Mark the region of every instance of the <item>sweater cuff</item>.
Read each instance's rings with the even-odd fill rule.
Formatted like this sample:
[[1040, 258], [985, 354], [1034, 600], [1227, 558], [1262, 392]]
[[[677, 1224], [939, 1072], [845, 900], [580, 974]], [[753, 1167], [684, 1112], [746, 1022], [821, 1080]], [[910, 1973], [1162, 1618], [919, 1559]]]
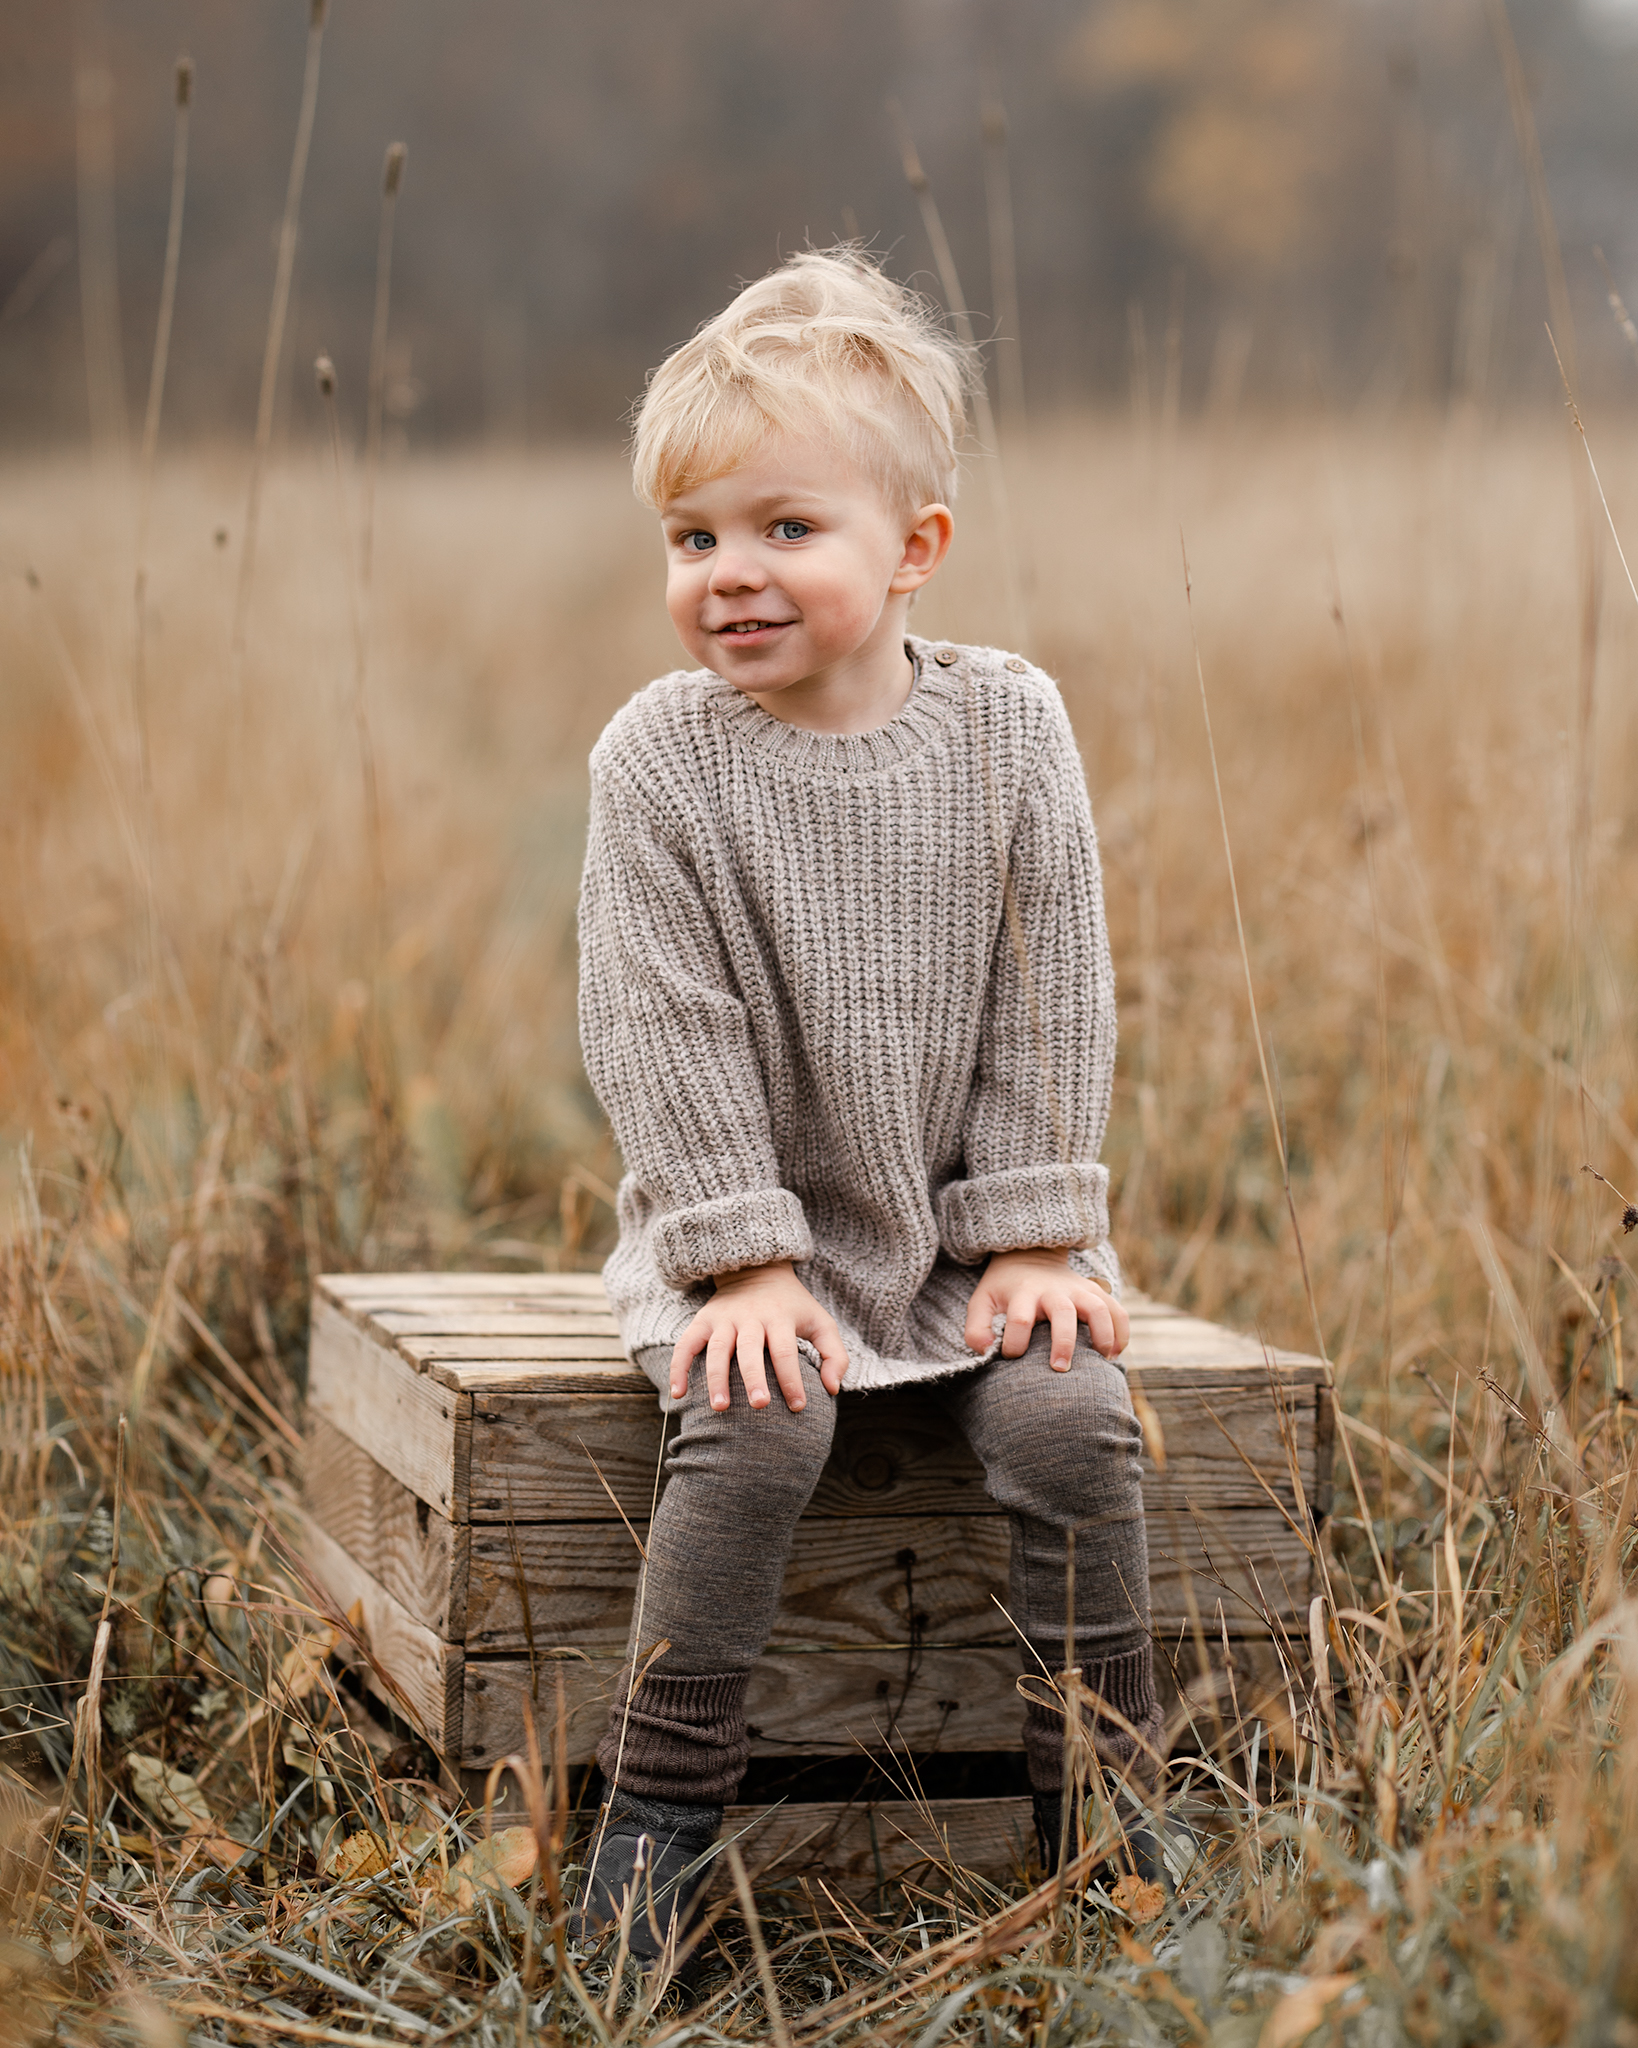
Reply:
[[654, 1226], [653, 1247], [656, 1265], [662, 1279], [672, 1287], [683, 1291], [716, 1274], [780, 1260], [803, 1261], [813, 1256], [813, 1244], [800, 1201], [794, 1193], [782, 1188], [766, 1188], [714, 1199], [660, 1216]]
[[946, 1252], [959, 1264], [973, 1265], [998, 1252], [1024, 1248], [1077, 1248], [1102, 1243], [1109, 1235], [1107, 1208], [1108, 1169], [1096, 1164], [1018, 1168], [948, 1185], [937, 1198], [939, 1236]]

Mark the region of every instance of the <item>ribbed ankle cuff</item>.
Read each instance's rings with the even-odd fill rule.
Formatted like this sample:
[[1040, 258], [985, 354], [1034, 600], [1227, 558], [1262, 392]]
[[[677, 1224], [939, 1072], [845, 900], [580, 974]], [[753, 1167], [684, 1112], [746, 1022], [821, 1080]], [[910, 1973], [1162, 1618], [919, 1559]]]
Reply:
[[[1082, 1667], [1085, 1686], [1115, 1710], [1143, 1737], [1141, 1743], [1126, 1729], [1098, 1714], [1087, 1729], [1099, 1761], [1124, 1774], [1130, 1766], [1132, 1778], [1152, 1789], [1160, 1771], [1154, 1752], [1159, 1751], [1164, 1723], [1154, 1691], [1151, 1644], [1146, 1640], [1130, 1651]], [[1064, 1715], [1033, 1700], [1026, 1706], [1023, 1740], [1032, 1791], [1048, 1795], [1062, 1794], [1063, 1777]], [[1054, 1674], [1062, 1667], [1063, 1643], [1032, 1643], [1031, 1647]]]
[[596, 1757], [606, 1781], [628, 1795], [695, 1806], [724, 1805], [733, 1801], [750, 1752], [744, 1719], [748, 1672], [711, 1675], [648, 1675], [626, 1709], [624, 1678]]

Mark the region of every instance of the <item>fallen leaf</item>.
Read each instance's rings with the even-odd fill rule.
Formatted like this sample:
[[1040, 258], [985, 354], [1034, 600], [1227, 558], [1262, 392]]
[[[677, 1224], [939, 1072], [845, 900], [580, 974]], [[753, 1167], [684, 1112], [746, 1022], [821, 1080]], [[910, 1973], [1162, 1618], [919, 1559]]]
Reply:
[[473, 1908], [478, 1890], [493, 1889], [497, 1883], [516, 1888], [527, 1882], [537, 1865], [538, 1845], [532, 1828], [522, 1826], [503, 1829], [472, 1846], [451, 1867], [441, 1887], [463, 1913]]
[[1323, 2023], [1327, 2008], [1359, 1980], [1349, 1974], [1337, 1974], [1317, 1978], [1282, 1997], [1268, 2014], [1258, 2039], [1258, 2048], [1293, 2048]]
[[323, 1874], [342, 1884], [383, 1872], [393, 1858], [392, 1846], [377, 1836], [365, 1831], [358, 1831], [346, 1837], [321, 1860]]
[[150, 1813], [184, 1835], [183, 1867], [201, 1855], [225, 1869], [232, 1868], [246, 1853], [246, 1847], [223, 1834], [201, 1786], [193, 1776], [147, 1753], [135, 1752], [127, 1758], [134, 1796]]
[[205, 1794], [194, 1777], [150, 1754], [135, 1751], [128, 1759], [133, 1792], [140, 1803], [158, 1818], [183, 1832], [216, 1828], [216, 1821]]
[[1133, 1873], [1126, 1873], [1121, 1876], [1111, 1890], [1110, 1896], [1115, 1906], [1136, 1924], [1144, 1924], [1158, 1917], [1164, 1909], [1166, 1897], [1163, 1887], [1157, 1883], [1145, 1880]]
[[329, 1626], [298, 1639], [280, 1662], [274, 1693], [290, 1703], [304, 1699], [317, 1685], [327, 1660], [334, 1651], [339, 1640], [339, 1631]]
[[[339, 1883], [343, 1883], [383, 1873], [401, 1854], [419, 1851], [434, 1839], [432, 1831], [424, 1827], [413, 1826], [377, 1834], [363, 1829], [339, 1839], [333, 1834], [320, 1853], [319, 1862], [321, 1873]], [[435, 1868], [429, 1881], [423, 1872], [414, 1881], [423, 1884], [440, 1882], [440, 1872]]]

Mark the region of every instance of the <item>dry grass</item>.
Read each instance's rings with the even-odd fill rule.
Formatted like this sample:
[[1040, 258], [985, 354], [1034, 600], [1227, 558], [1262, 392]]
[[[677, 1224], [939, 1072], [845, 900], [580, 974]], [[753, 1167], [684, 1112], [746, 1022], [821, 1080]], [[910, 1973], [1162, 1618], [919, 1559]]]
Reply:
[[[316, 1656], [278, 1533], [294, 1487], [307, 1277], [318, 1266], [595, 1260], [613, 1162], [574, 1053], [572, 920], [586, 748], [620, 697], [671, 659], [649, 523], [604, 455], [400, 465], [382, 477], [369, 709], [382, 793], [385, 901], [375, 903], [354, 718], [347, 554], [322, 454], [269, 474], [241, 719], [227, 657], [244, 474], [237, 456], [162, 471], [155, 500], [147, 652], [152, 793], [138, 772], [128, 691], [132, 509], [116, 482], [66, 461], [9, 472], [0, 501], [1, 1103], [11, 1227], [0, 1286], [0, 1712], [7, 1936], [0, 2037], [307, 2040], [418, 2035], [837, 2039], [1247, 2042], [1638, 2041], [1634, 1736], [1626, 1712], [1638, 1630], [1629, 1584], [1635, 1470], [1621, 1321], [1633, 1304], [1619, 1199], [1579, 1167], [1638, 1191], [1638, 1093], [1628, 1021], [1638, 955], [1631, 598], [1610, 583], [1590, 728], [1580, 706], [1573, 458], [1557, 428], [1251, 426], [1158, 448], [1096, 423], [1062, 422], [1013, 478], [1033, 650], [1063, 678], [1095, 787], [1122, 988], [1123, 1061], [1112, 1142], [1122, 1251], [1143, 1285], [1310, 1349], [1315, 1342], [1250, 1036], [1183, 604], [1177, 533], [1185, 525], [1235, 858], [1319, 1323], [1355, 1428], [1325, 1551], [1333, 1588], [1323, 1672], [1295, 1645], [1289, 1712], [1213, 1747], [1220, 1851], [1210, 1876], [1157, 1923], [1065, 1919], [968, 1884], [847, 1924], [778, 1885], [760, 1892], [761, 1932], [726, 1919], [693, 2010], [620, 2006], [554, 1953], [557, 1820], [540, 1882], [463, 1901], [443, 1883], [478, 1822], [402, 1778], [384, 1784]], [[983, 491], [972, 489], [960, 556], [918, 623], [938, 635], [1003, 638]], [[338, 1874], [329, 1855], [342, 1835], [379, 1837], [392, 1867]], [[1596, 446], [1625, 533], [1623, 475], [1630, 444], [1611, 429]]]

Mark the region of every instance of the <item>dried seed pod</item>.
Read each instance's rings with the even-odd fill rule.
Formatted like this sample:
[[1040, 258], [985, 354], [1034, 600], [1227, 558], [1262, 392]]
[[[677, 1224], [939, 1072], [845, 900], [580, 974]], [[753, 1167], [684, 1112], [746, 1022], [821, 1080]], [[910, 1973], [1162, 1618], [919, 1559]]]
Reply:
[[327, 353], [321, 352], [315, 360], [314, 369], [317, 387], [321, 395], [327, 399], [333, 397], [336, 389], [336, 374], [333, 362]]
[[396, 195], [400, 187], [407, 158], [407, 145], [400, 141], [389, 144], [385, 157], [383, 177], [383, 191], [385, 196], [392, 197]]

